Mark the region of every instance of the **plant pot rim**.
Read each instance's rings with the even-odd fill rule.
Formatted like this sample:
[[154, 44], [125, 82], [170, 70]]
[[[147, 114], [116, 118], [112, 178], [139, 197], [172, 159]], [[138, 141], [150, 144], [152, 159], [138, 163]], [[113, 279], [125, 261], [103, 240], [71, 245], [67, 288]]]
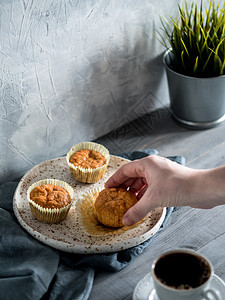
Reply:
[[166, 69], [175, 74], [179, 74], [179, 76], [186, 78], [192, 78], [198, 80], [203, 80], [205, 81], [214, 79], [215, 81], [218, 77], [219, 78], [225, 77], [225, 75], [214, 76], [210, 77], [198, 77], [185, 75], [181, 73], [177, 72], [170, 68], [171, 67], [167, 64], [166, 59], [166, 58], [171, 52], [172, 54], [172, 48], [169, 48], [164, 52], [163, 57], [163, 63]]

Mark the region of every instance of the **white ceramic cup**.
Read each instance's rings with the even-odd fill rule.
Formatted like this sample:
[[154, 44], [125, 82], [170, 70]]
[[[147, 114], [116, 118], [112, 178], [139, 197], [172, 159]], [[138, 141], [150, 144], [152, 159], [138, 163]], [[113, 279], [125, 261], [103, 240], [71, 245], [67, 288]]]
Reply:
[[155, 260], [152, 265], [151, 272], [155, 288], [157, 295], [160, 300], [200, 300], [222, 300], [221, 296], [219, 292], [214, 290], [210, 287], [210, 282], [212, 278], [214, 270], [212, 265], [208, 259], [202, 255], [190, 249], [175, 249], [164, 253]]

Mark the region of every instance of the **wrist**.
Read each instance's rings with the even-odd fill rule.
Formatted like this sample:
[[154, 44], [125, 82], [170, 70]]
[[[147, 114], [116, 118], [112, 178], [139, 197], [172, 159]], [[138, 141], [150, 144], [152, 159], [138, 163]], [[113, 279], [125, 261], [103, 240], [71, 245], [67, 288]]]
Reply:
[[191, 191], [190, 207], [207, 208], [211, 208], [215, 206], [225, 204], [225, 167], [221, 167], [213, 169], [205, 170], [194, 170], [194, 172], [191, 181], [193, 187]]

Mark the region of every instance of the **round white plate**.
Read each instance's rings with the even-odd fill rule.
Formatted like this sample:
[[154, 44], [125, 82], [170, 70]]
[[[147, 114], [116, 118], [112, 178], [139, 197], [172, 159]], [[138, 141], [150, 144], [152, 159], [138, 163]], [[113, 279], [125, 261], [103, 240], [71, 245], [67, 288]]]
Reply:
[[76, 200], [72, 205], [67, 217], [64, 221], [56, 224], [45, 224], [35, 219], [32, 214], [26, 196], [28, 187], [35, 182], [47, 178], [53, 178], [65, 181], [74, 188], [75, 195], [75, 199], [79, 199], [82, 194], [91, 188], [96, 187], [103, 187], [106, 180], [121, 166], [130, 161], [116, 156], [111, 156], [107, 171], [104, 176], [99, 182], [92, 184], [80, 183], [73, 179], [68, 168], [65, 157], [61, 157], [56, 159], [45, 161], [34, 167], [22, 178], [18, 185], [14, 195], [13, 206], [14, 212], [21, 226], [35, 238], [40, 241], [48, 245], [60, 250], [73, 253], [104, 253], [118, 251], [133, 247], [145, 241], [155, 234], [159, 229], [165, 218], [166, 212], [166, 208], [160, 208], [152, 211], [152, 221], [150, 225], [147, 229], [140, 225], [135, 232], [132, 229], [132, 235], [129, 230], [121, 234], [113, 236], [95, 237], [86, 235], [79, 226], [76, 210]]
[[[151, 274], [152, 273], [149, 273], [139, 281], [134, 290], [133, 296], [133, 300], [159, 300], [159, 299], [154, 288], [153, 280]], [[210, 287], [213, 291], [214, 289], [220, 297], [221, 300], [225, 299], [225, 298], [223, 298], [225, 294], [225, 285], [224, 281], [214, 274], [211, 282]]]

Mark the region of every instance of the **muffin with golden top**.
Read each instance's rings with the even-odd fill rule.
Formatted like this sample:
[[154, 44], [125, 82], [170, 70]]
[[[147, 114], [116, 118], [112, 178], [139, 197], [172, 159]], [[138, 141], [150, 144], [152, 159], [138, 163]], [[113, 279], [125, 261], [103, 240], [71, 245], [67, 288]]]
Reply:
[[138, 200], [133, 193], [122, 188], [108, 188], [110, 189], [105, 189], [100, 192], [94, 203], [95, 207], [96, 214], [99, 222], [106, 226], [115, 227], [120, 227], [124, 226], [122, 220], [124, 215], [132, 206], [136, 204]]
[[32, 184], [29, 188], [27, 192], [27, 196], [31, 211], [35, 218], [42, 222], [49, 223], [55, 223], [63, 221], [66, 217], [68, 213], [74, 199], [74, 192], [72, 187], [65, 182], [59, 180], [53, 179], [45, 179]]
[[90, 142], [82, 142], [72, 147], [68, 153], [66, 157], [67, 163], [70, 169], [71, 174], [77, 181], [87, 183], [93, 183], [97, 182], [102, 178], [106, 171], [110, 158], [109, 151], [102, 145], [96, 143]]

